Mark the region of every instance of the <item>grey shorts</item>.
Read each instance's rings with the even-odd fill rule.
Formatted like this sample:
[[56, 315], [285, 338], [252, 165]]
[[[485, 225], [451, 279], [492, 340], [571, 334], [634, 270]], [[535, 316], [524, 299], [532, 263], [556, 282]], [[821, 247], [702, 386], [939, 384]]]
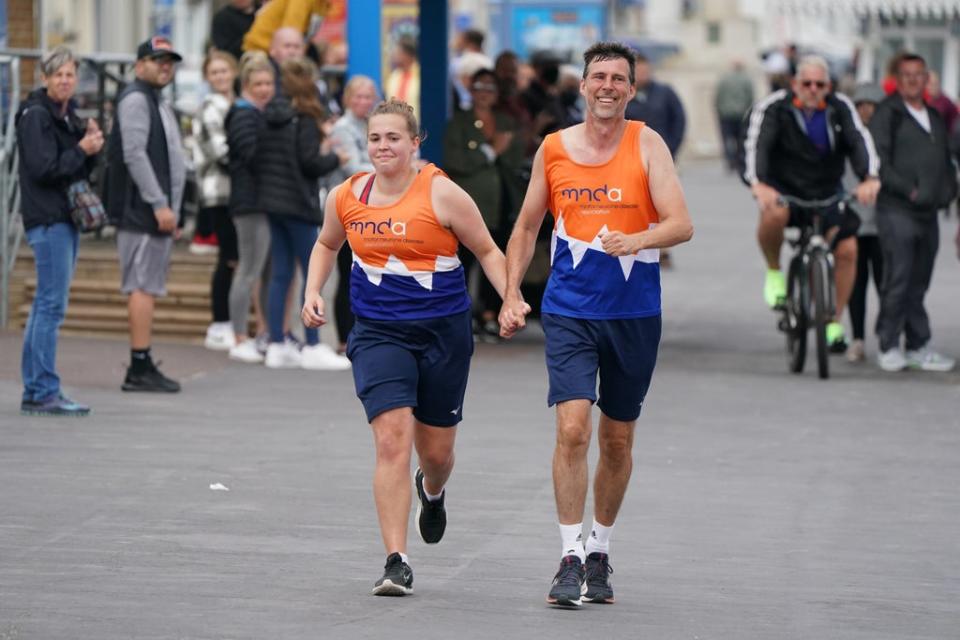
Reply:
[[121, 270], [121, 291], [128, 295], [137, 289], [154, 296], [165, 296], [167, 276], [174, 239], [170, 236], [154, 236], [144, 233], [121, 230], [117, 232], [117, 244]]

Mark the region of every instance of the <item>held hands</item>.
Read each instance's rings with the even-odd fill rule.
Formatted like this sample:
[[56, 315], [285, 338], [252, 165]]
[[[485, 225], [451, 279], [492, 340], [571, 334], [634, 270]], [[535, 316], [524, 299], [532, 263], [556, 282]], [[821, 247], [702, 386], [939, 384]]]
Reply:
[[631, 255], [636, 253], [641, 249], [639, 240], [637, 235], [631, 235], [625, 234], [619, 231], [611, 231], [601, 235], [601, 241], [604, 252], [611, 256], [617, 257]]
[[504, 301], [498, 319], [500, 326], [500, 336], [509, 339], [518, 331], [525, 327], [525, 318], [531, 311], [531, 307], [518, 296], [514, 297], [509, 296]]
[[88, 156], [94, 155], [100, 151], [104, 143], [104, 138], [102, 132], [94, 119], [90, 118], [87, 122], [86, 132], [83, 138], [79, 141], [78, 145], [84, 153]]
[[859, 202], [864, 205], [874, 205], [881, 186], [879, 179], [871, 177], [866, 179], [859, 184], [856, 189], [856, 197]]
[[162, 207], [154, 211], [154, 214], [157, 221], [159, 231], [166, 233], [175, 233], [177, 230], [177, 216], [170, 207]]
[[301, 318], [305, 327], [310, 328], [317, 328], [327, 323], [325, 315], [325, 304], [322, 298], [318, 292], [307, 292], [305, 296], [305, 303], [302, 309]]

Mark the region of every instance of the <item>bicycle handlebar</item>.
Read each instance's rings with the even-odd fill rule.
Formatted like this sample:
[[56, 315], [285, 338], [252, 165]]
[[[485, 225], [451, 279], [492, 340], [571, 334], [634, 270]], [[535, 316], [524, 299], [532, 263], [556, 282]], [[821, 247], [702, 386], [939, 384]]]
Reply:
[[782, 205], [792, 205], [799, 208], [820, 210], [829, 208], [842, 202], [846, 203], [851, 202], [856, 198], [855, 194], [847, 192], [842, 192], [825, 199], [808, 200], [784, 194], [780, 194], [777, 200]]

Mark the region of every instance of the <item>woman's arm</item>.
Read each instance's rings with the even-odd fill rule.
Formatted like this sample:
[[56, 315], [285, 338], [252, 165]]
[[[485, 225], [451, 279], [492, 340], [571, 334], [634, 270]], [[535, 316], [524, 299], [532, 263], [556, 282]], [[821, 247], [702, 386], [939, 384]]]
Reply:
[[338, 189], [350, 187], [341, 185], [330, 191], [326, 202], [324, 220], [320, 233], [311, 253], [308, 269], [304, 296], [305, 300], [301, 315], [304, 325], [310, 328], [316, 328], [326, 323], [325, 304], [320, 294], [336, 262], [336, 257], [346, 237], [345, 231], [338, 215], [336, 204]]

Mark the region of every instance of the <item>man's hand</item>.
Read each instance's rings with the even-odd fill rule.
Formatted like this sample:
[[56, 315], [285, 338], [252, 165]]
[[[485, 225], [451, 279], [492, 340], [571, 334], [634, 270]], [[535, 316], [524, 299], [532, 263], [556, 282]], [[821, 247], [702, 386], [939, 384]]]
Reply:
[[855, 193], [857, 200], [864, 205], [873, 205], [876, 201], [877, 195], [881, 187], [879, 179], [873, 177], [869, 177], [860, 183], [857, 187]]
[[510, 131], [499, 131], [494, 134], [491, 145], [494, 151], [498, 156], [504, 153], [509, 147], [512, 141], [514, 134]]
[[777, 190], [770, 186], [761, 182], [756, 182], [751, 188], [751, 192], [762, 210], [769, 210], [777, 206], [780, 194]]
[[631, 235], [625, 234], [619, 231], [610, 231], [601, 236], [601, 242], [605, 253], [615, 257], [631, 255], [637, 253], [640, 249], [636, 235]]
[[177, 217], [173, 210], [168, 207], [162, 207], [154, 211], [154, 214], [157, 221], [159, 231], [166, 233], [175, 233], [177, 226]]
[[301, 314], [301, 318], [305, 327], [310, 328], [317, 328], [327, 323], [325, 315], [325, 304], [320, 294], [316, 292], [308, 292], [305, 296], [305, 302]]
[[509, 296], [504, 301], [498, 319], [500, 326], [500, 336], [509, 339], [518, 331], [525, 327], [525, 318], [531, 311], [531, 307], [518, 296]]

